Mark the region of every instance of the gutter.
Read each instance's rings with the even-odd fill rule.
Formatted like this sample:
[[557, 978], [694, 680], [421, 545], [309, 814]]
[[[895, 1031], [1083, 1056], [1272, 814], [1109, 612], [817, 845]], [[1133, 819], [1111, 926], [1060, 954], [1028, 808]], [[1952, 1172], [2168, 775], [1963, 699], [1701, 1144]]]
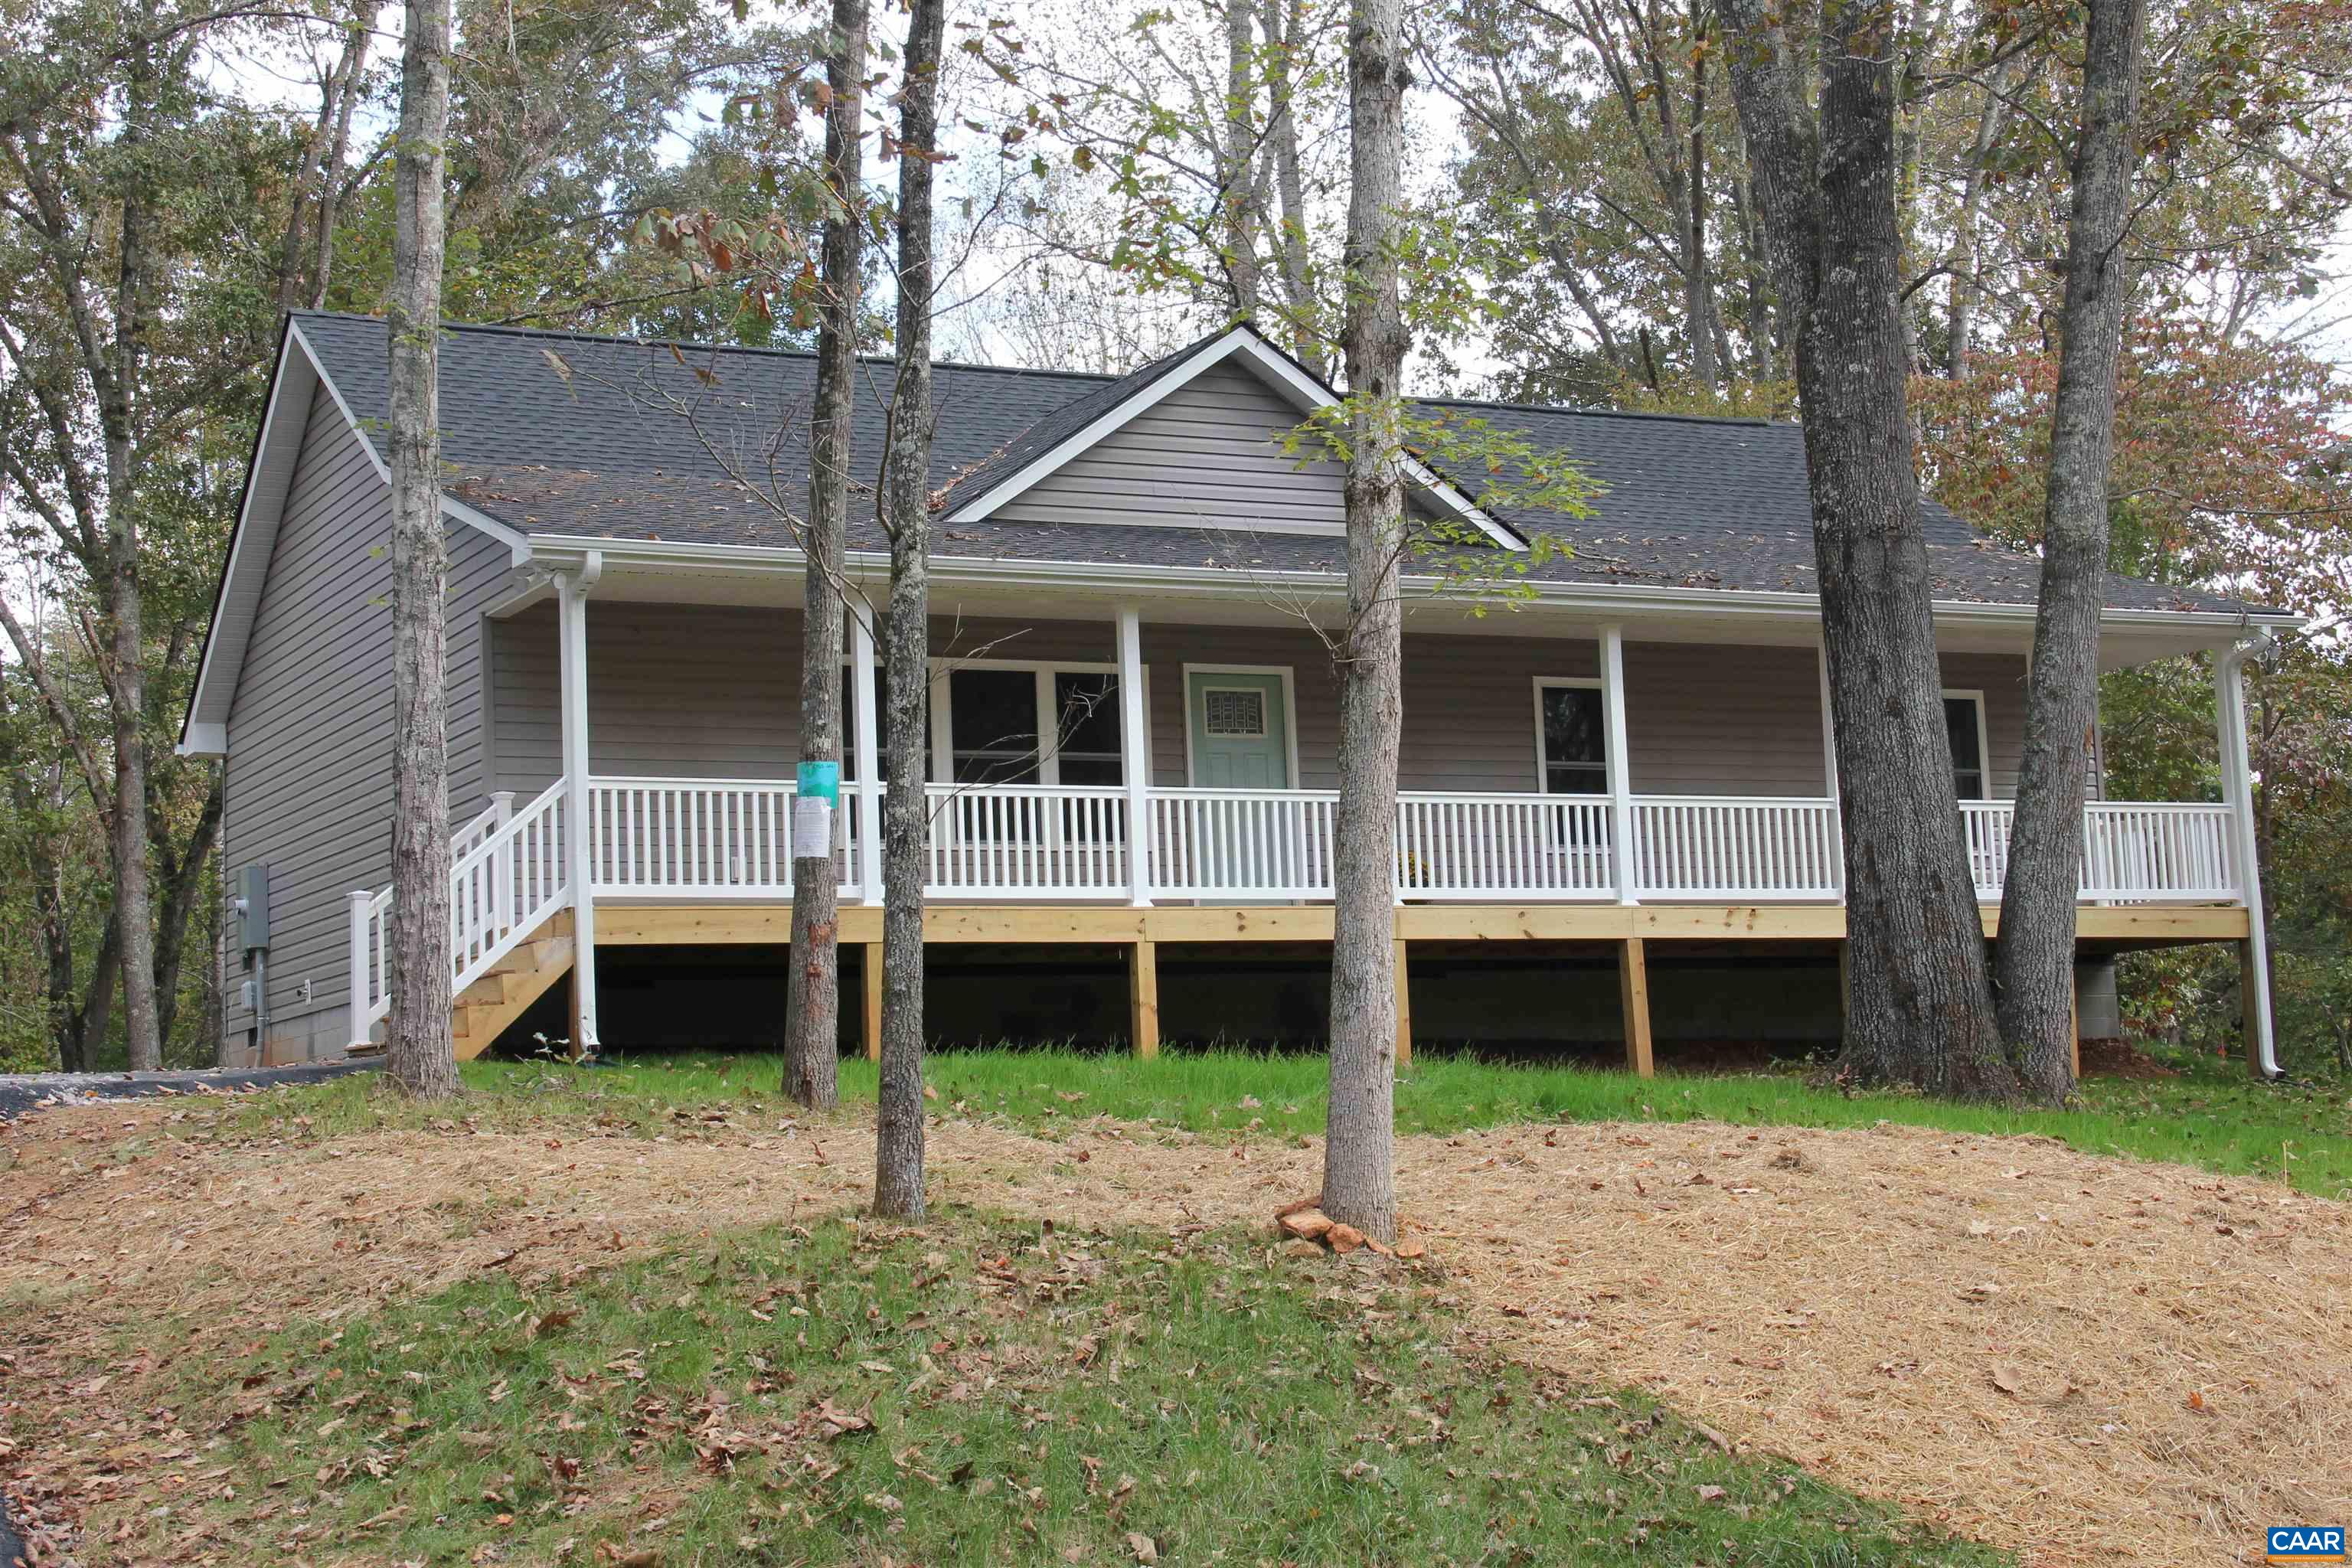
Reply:
[[[1019, 589], [1092, 586], [1117, 592], [1233, 598], [1237, 585], [1271, 584], [1298, 596], [1344, 602], [1344, 581], [1326, 572], [941, 557], [931, 563], [934, 581]], [[1612, 615], [1643, 611], [1813, 619], [1821, 613], [1816, 594], [1777, 590], [1659, 588], [1538, 582], [1525, 584], [1538, 603]], [[532, 562], [547, 570], [564, 570], [591, 551], [601, 551], [611, 565], [777, 572], [805, 570], [802, 552], [792, 547], [708, 544], [535, 533], [529, 540]], [[2101, 610], [2101, 627], [2113, 630], [2201, 628], [2243, 635], [2251, 628], [2299, 628], [2305, 618], [2289, 613], [2109, 608]], [[1937, 599], [1934, 606], [1939, 622], [2030, 627], [2037, 606]], [[860, 578], [887, 576], [887, 552], [846, 552], [844, 566]], [[1444, 585], [1441, 577], [1405, 575], [1404, 584], [1433, 594]]]

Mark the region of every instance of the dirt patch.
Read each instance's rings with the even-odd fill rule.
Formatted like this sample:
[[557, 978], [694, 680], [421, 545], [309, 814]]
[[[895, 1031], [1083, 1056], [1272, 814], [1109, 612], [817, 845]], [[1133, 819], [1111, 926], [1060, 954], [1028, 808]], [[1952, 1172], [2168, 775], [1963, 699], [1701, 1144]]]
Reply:
[[2127, 1039], [2084, 1040], [2081, 1045], [2081, 1077], [2110, 1077], [2137, 1081], [2168, 1079], [2180, 1076], [2176, 1070], [2162, 1065]]
[[[1476, 1333], [1503, 1352], [1596, 1382], [1643, 1385], [1737, 1445], [1787, 1454], [1830, 1479], [2047, 1564], [2257, 1561], [2261, 1524], [2352, 1514], [2352, 1237], [2346, 1205], [2176, 1167], [2097, 1160], [2042, 1139], [1982, 1139], [1888, 1125], [1869, 1132], [1748, 1130], [1700, 1123], [1519, 1128], [1400, 1145], [1408, 1226], [1471, 1307]], [[871, 1186], [871, 1130], [856, 1123], [686, 1125], [670, 1140], [567, 1129], [538, 1137], [446, 1132], [217, 1147], [193, 1140], [204, 1112], [115, 1106], [51, 1112], [7, 1135], [18, 1160], [0, 1176], [0, 1293], [19, 1332], [5, 1393], [22, 1428], [53, 1436], [1, 1461], [39, 1496], [149, 1500], [122, 1451], [126, 1413], [88, 1392], [94, 1363], [133, 1401], [151, 1361], [123, 1355], [122, 1331], [169, 1315], [188, 1325], [185, 1338], [148, 1356], [200, 1356], [294, 1318], [343, 1316], [488, 1268], [560, 1277], [713, 1229], [855, 1207]], [[950, 1121], [930, 1135], [936, 1198], [1105, 1226], [1266, 1222], [1276, 1206], [1314, 1192], [1320, 1148], [1082, 1124], [1057, 1140]], [[81, 1378], [59, 1398], [49, 1378]]]

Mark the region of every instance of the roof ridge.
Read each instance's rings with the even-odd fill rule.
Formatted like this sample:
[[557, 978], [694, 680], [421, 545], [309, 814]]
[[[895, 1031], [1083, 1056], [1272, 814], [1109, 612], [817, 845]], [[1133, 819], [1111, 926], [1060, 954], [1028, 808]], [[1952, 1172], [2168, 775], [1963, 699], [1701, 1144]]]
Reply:
[[[445, 331], [663, 348], [808, 361], [817, 358], [814, 351], [769, 345], [712, 342], [693, 340], [587, 331], [575, 329], [536, 327], [509, 322], [477, 323], [445, 319], [440, 325]], [[1085, 380], [1108, 384], [1133, 374], [1043, 369], [983, 363], [934, 359], [933, 370], [949, 369], [1066, 380]], [[296, 320], [340, 320], [382, 326], [384, 317], [356, 311], [302, 310], [288, 313]], [[894, 365], [894, 355], [859, 354], [859, 363]]]
[[1469, 408], [1494, 408], [1526, 414], [1547, 414], [1711, 425], [1730, 425], [1793, 429], [1801, 428], [1798, 422], [1760, 416], [1723, 414], [1716, 415], [1677, 411], [1622, 409], [1599, 405], [1513, 403], [1506, 400], [1442, 396], [1423, 396], [1412, 400], [1426, 405]]
[[[808, 361], [815, 359], [814, 351], [765, 345], [712, 342], [500, 322], [480, 323], [444, 320], [443, 330], [474, 334], [549, 339]], [[1247, 328], [1266, 345], [1305, 372], [1304, 364], [1250, 319], [1220, 326], [1179, 347], [1118, 373], [1046, 369], [978, 362], [934, 361], [934, 368], [1109, 384], [1187, 356], [1239, 328]], [[1762, 416], [1619, 409], [1602, 405], [1533, 403], [1447, 396], [1419, 396], [1411, 401], [1432, 405], [1506, 410], [1513, 413], [1796, 428], [1796, 422]], [[289, 312], [295, 319], [339, 320], [382, 325], [385, 318], [356, 311], [304, 310]], [[860, 363], [894, 364], [890, 355], [860, 354]]]

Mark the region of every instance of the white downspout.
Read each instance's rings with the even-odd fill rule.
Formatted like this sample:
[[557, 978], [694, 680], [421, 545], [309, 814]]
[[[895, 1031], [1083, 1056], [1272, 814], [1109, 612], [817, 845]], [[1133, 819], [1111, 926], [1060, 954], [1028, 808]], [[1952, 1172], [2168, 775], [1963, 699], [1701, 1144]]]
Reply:
[[2240, 891], [2248, 910], [2248, 958], [2243, 983], [2248, 988], [2247, 1009], [2252, 1028], [2247, 1048], [2261, 1076], [2269, 1080], [2284, 1076], [2276, 1058], [2261, 880], [2252, 796], [2252, 771], [2247, 740], [2242, 671], [2246, 659], [2270, 644], [2272, 635], [2265, 631], [2221, 653], [2215, 663], [2217, 712], [2224, 801], [2229, 807], [2233, 855], [2239, 872]]

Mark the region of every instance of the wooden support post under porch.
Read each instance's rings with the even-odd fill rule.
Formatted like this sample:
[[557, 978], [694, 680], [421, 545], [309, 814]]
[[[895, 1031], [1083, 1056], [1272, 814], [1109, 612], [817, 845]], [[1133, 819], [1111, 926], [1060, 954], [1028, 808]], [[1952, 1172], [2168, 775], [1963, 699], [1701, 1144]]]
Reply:
[[1159, 1055], [1160, 1031], [1156, 942], [1140, 939], [1129, 945], [1129, 1043], [1132, 1053], [1138, 1059], [1153, 1059]]
[[1627, 1068], [1643, 1078], [1654, 1076], [1654, 1068], [1644, 939], [1633, 937], [1623, 940], [1618, 946], [1618, 963]]

